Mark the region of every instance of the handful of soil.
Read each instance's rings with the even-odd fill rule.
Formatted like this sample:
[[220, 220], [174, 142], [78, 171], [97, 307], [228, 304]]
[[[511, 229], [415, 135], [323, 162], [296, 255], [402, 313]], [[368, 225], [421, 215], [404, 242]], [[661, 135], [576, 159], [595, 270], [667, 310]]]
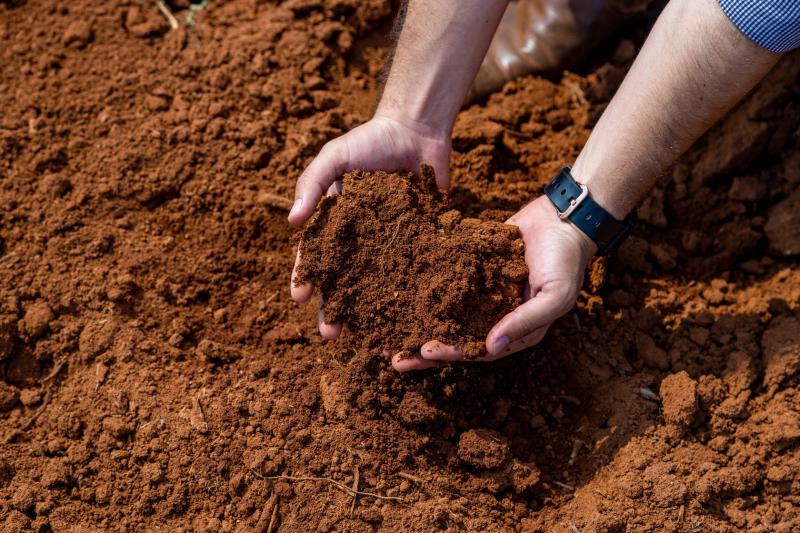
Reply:
[[422, 165], [421, 174], [354, 171], [343, 175], [343, 194], [324, 198], [315, 216], [302, 233], [297, 282], [311, 282], [321, 291], [326, 322], [342, 323], [364, 342], [364, 347], [417, 352], [426, 341], [435, 340], [461, 347], [467, 359], [485, 354], [484, 339], [491, 327], [503, 316], [521, 303], [521, 290], [528, 273], [523, 256], [524, 248], [516, 227], [502, 223], [461, 217], [460, 212], [448, 208], [446, 195], [437, 190], [432, 168]]

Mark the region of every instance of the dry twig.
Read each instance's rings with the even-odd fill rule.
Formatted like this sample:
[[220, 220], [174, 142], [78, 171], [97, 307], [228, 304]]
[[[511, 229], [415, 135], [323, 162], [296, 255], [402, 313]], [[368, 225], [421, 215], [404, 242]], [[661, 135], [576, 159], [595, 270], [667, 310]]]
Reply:
[[272, 533], [274, 527], [276, 523], [279, 499], [279, 497], [275, 494], [273, 494], [274, 500], [271, 517], [266, 532], [268, 533]]
[[360, 477], [360, 473], [357, 464], [354, 468], [354, 478], [352, 487], [353, 495], [353, 499], [350, 510], [350, 516], [352, 516], [357, 502]]
[[346, 493], [352, 496], [356, 496], [369, 497], [381, 500], [398, 501], [403, 501], [403, 498], [391, 496], [384, 496], [368, 492], [360, 491], [356, 491], [345, 485], [330, 478], [305, 476], [300, 477], [283, 475], [281, 476], [263, 476], [256, 471], [250, 470], [253, 474], [262, 479], [269, 480], [276, 480], [297, 481], [302, 482], [307, 481], [326, 482]]
[[553, 481], [553, 484], [565, 490], [570, 491], [575, 491], [575, 487], [559, 481]]

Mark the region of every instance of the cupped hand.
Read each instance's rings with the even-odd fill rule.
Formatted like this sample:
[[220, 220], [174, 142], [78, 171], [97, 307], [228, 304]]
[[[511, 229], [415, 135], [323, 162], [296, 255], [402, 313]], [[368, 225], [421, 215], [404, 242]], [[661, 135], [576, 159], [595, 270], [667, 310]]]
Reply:
[[[309, 219], [323, 194], [333, 195], [341, 191], [341, 182], [336, 180], [344, 173], [353, 169], [376, 170], [405, 170], [418, 171], [421, 163], [425, 163], [433, 167], [439, 189], [445, 190], [449, 186], [450, 130], [437, 130], [427, 125], [397, 117], [377, 114], [373, 119], [324, 145], [317, 157], [312, 161], [297, 181], [293, 206], [288, 217], [289, 223], [299, 226]], [[306, 302], [311, 296], [314, 288], [309, 284], [295, 284], [296, 272], [300, 260], [299, 246], [291, 281], [291, 297], [298, 302]], [[341, 333], [341, 325], [325, 323], [320, 301], [319, 326], [321, 336], [330, 340], [335, 339]]]
[[[541, 196], [508, 219], [507, 223], [518, 226], [525, 246], [525, 260], [529, 270], [529, 278], [523, 293], [523, 304], [501, 319], [490, 331], [486, 340], [487, 355], [478, 361], [493, 361], [534, 345], [541, 341], [554, 321], [568, 312], [574, 305], [583, 280], [586, 264], [596, 251], [595, 243], [573, 225], [558, 218], [554, 207], [545, 196]], [[439, 365], [444, 362], [462, 360], [464, 355], [457, 347], [447, 346], [435, 340], [424, 344], [419, 355], [411, 358], [397, 355], [393, 358], [393, 366], [400, 371], [417, 370]]]

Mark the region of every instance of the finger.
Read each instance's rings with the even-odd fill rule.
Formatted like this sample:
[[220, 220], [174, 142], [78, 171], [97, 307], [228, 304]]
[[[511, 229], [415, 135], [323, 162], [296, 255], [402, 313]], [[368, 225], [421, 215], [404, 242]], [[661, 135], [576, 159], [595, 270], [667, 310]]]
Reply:
[[422, 358], [426, 360], [445, 361], [458, 361], [463, 359], [463, 353], [458, 347], [447, 345], [438, 341], [429, 341], [422, 346], [420, 352]]
[[574, 303], [575, 297], [571, 288], [567, 286], [560, 286], [553, 289], [540, 291], [536, 296], [529, 300], [501, 319], [492, 329], [487, 337], [486, 344], [488, 352], [491, 356], [503, 353], [513, 342], [521, 340], [539, 328], [548, 326], [571, 308]]
[[539, 343], [545, 336], [550, 326], [544, 326], [534, 330], [517, 340], [512, 342], [503, 350], [497, 353], [489, 353], [484, 357], [477, 360], [479, 361], [490, 362], [507, 356], [535, 345]]
[[291, 277], [290, 288], [290, 295], [293, 300], [299, 303], [304, 303], [310, 298], [313, 292], [313, 285], [306, 283], [298, 284], [296, 283], [297, 277], [297, 272], [300, 261], [300, 247], [299, 245]]
[[327, 196], [333, 196], [341, 194], [342, 190], [342, 181], [340, 180], [336, 180], [328, 189], [326, 195]]
[[319, 318], [319, 330], [322, 337], [327, 340], [335, 340], [341, 333], [342, 328], [341, 324], [333, 323], [326, 323], [324, 316], [324, 312], [321, 307], [321, 303], [320, 301]]
[[315, 159], [308, 166], [297, 181], [295, 192], [295, 200], [288, 216], [288, 221], [294, 225], [299, 225], [306, 221], [312, 214], [320, 198], [334, 182], [336, 178], [346, 170], [347, 158], [341, 142], [333, 141], [326, 144]]
[[449, 183], [450, 179], [449, 174], [449, 150], [442, 156], [437, 156], [431, 161], [431, 165], [434, 170], [437, 187], [442, 191], [447, 191], [449, 187]]
[[503, 354], [502, 356], [509, 355], [533, 346], [539, 343], [545, 336], [550, 326], [543, 326], [522, 337], [522, 338], [509, 344], [507, 350], [507, 354]]
[[518, 217], [522, 210], [521, 210], [516, 213], [507, 219], [504, 223], [510, 225], [514, 225], [519, 227], [519, 221]]
[[409, 357], [405, 351], [392, 356], [392, 365], [394, 369], [400, 372], [404, 372], [420, 370], [441, 366], [442, 363], [435, 361], [428, 361], [416, 356]]

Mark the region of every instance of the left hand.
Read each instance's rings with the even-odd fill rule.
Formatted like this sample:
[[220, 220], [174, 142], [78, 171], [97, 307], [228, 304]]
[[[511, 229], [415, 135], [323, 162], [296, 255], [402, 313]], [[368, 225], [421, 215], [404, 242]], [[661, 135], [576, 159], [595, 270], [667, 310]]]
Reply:
[[[540, 342], [553, 322], [565, 314], [573, 307], [581, 287], [587, 262], [595, 254], [597, 247], [591, 239], [570, 223], [559, 219], [554, 207], [546, 196], [540, 196], [505, 222], [518, 226], [525, 246], [525, 258], [529, 271], [529, 278], [523, 294], [524, 303], [501, 319], [488, 334], [486, 341], [487, 355], [478, 361], [493, 361], [534, 345]], [[445, 362], [463, 360], [463, 353], [456, 347], [448, 346], [436, 341], [431, 341], [422, 346], [419, 357], [407, 358], [396, 355], [392, 358], [393, 367], [399, 371], [417, 370], [438, 366]]]

